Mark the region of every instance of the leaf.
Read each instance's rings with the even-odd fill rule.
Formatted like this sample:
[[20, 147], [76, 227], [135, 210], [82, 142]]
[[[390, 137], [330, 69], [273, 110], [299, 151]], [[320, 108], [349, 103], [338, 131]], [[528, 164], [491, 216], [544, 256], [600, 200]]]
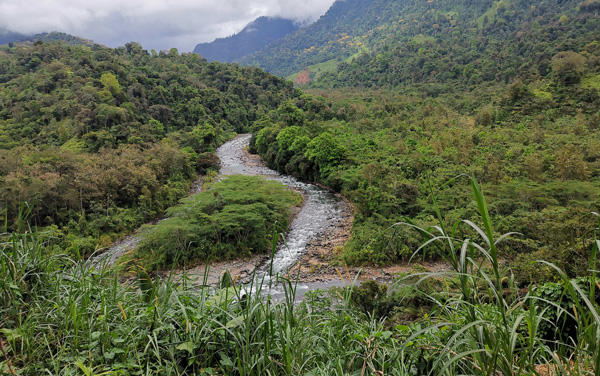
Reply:
[[228, 287], [230, 288], [225, 288], [218, 291], [210, 298], [206, 300], [206, 305], [211, 306], [216, 306], [224, 303], [233, 301], [237, 297], [236, 293], [237, 291], [235, 287]]
[[144, 271], [140, 271], [138, 274], [138, 279], [140, 290], [142, 291], [145, 303], [150, 303], [154, 296], [154, 285], [151, 279], [148, 274]]
[[22, 337], [17, 331], [19, 330], [17, 329], [13, 330], [9, 329], [0, 329], [0, 332], [6, 335], [6, 340], [10, 342]]
[[227, 322], [226, 327], [228, 329], [234, 328], [240, 325], [243, 321], [243, 316], [239, 316]]
[[176, 347], [177, 350], [181, 350], [186, 351], [192, 355], [195, 349], [194, 343], [190, 342], [184, 342]]
[[93, 373], [93, 369], [85, 365], [84, 365], [83, 361], [79, 360], [78, 359], [75, 363], [80, 369], [86, 376], [91, 376]]
[[234, 364], [229, 356], [222, 352], [218, 352], [221, 357], [221, 359], [220, 364], [225, 367], [233, 367], [234, 365]]

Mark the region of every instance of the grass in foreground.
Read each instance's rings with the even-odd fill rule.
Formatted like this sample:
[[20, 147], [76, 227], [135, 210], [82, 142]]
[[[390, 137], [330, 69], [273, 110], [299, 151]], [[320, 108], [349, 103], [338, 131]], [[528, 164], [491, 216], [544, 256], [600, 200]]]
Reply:
[[[353, 289], [342, 290], [339, 295], [313, 292], [299, 305], [294, 305], [294, 283], [285, 280], [286, 299], [278, 304], [262, 293], [259, 285], [255, 293], [244, 294], [240, 288], [231, 287], [218, 290], [192, 286], [184, 280], [179, 283], [169, 280], [128, 285], [120, 283], [113, 272], [96, 270], [63, 257], [46, 258], [36, 233], [13, 233], [2, 244], [0, 256], [0, 334], [7, 356], [0, 359], [0, 372], [27, 375], [418, 375], [535, 375], [539, 374], [588, 375], [600, 373], [600, 319], [597, 301], [596, 250], [591, 256], [590, 275], [585, 279], [573, 282], [558, 270], [561, 280], [555, 300], [533, 290], [519, 298], [509, 279], [503, 279], [499, 272], [496, 245], [503, 237], [496, 238], [483, 196], [476, 181], [472, 180], [474, 195], [481, 214], [481, 226], [462, 221], [479, 234], [480, 242], [453, 237], [460, 223], [447, 227], [443, 223], [432, 229], [418, 229], [427, 239], [422, 246], [446, 246], [454, 272], [442, 276], [448, 288], [428, 296], [434, 308], [430, 314], [409, 325], [396, 325], [388, 320], [358, 310], [351, 304]], [[570, 333], [561, 325], [567, 320], [574, 329]], [[433, 276], [422, 275], [423, 282]]]

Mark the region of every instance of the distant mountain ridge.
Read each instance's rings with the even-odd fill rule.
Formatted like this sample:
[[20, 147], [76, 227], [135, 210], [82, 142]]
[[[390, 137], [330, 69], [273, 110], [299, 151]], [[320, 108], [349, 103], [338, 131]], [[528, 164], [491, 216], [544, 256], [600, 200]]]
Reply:
[[0, 29], [0, 45], [7, 44], [13, 42], [14, 42], [28, 38], [28, 36], [24, 34], [14, 32], [1, 28]]
[[333, 59], [349, 56], [359, 51], [361, 47], [354, 39], [394, 19], [398, 19], [406, 6], [415, 0], [394, 1], [390, 0], [337, 0], [329, 10], [314, 23], [291, 34], [273, 43], [263, 50], [240, 59], [240, 63], [244, 65], [256, 65], [274, 74], [281, 76], [286, 76], [299, 71], [310, 65]]
[[12, 43], [18, 43], [42, 41], [43, 42], [58, 41], [62, 41], [69, 45], [94, 45], [93, 41], [61, 32], [55, 31], [48, 33], [40, 33], [32, 35], [28, 35], [0, 29], [0, 45]]
[[271, 43], [299, 29], [299, 27], [294, 21], [287, 19], [275, 17], [260, 17], [246, 26], [242, 31], [234, 35], [224, 38], [219, 38], [212, 42], [199, 44], [194, 48], [193, 52], [201, 55], [209, 61], [234, 62], [243, 57], [261, 50]]

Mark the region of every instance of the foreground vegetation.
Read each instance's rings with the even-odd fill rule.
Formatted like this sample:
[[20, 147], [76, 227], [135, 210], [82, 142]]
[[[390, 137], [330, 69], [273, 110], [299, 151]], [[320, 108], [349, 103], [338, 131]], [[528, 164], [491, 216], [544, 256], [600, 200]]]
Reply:
[[[363, 375], [367, 374], [416, 375], [434, 374], [515, 375], [529, 374], [593, 375], [600, 369], [600, 296], [596, 277], [598, 240], [590, 257], [589, 271], [585, 279], [571, 280], [559, 269], [548, 263], [560, 277], [559, 282], [531, 288], [529, 292], [520, 295], [512, 281], [503, 277], [499, 267], [497, 246], [506, 238], [496, 238], [487, 206], [477, 182], [472, 180], [474, 202], [480, 214], [481, 228], [468, 221], [449, 223], [441, 220], [435, 228], [416, 230], [424, 236], [423, 247], [444, 247], [453, 272], [442, 275], [417, 274], [410, 276], [414, 286], [424, 287], [398, 297], [394, 304], [399, 307], [417, 297], [432, 308], [411, 324], [382, 316], [381, 303], [389, 298], [384, 295], [369, 295], [370, 303], [366, 301], [364, 287], [345, 289], [331, 295], [321, 292], [310, 293], [300, 305], [294, 305], [294, 282], [282, 280], [286, 293], [284, 301], [274, 302], [259, 290], [224, 287], [217, 291], [191, 285], [184, 279], [176, 283], [170, 279], [152, 282], [141, 272], [139, 284], [120, 284], [114, 271], [93, 268], [89, 264], [75, 262], [64, 256], [48, 257], [38, 233], [21, 230], [4, 236], [0, 256], [0, 340], [3, 354], [0, 369], [4, 374], [109, 375]], [[456, 238], [459, 226], [470, 227], [479, 234], [479, 240]], [[427, 289], [436, 279], [440, 288]]]

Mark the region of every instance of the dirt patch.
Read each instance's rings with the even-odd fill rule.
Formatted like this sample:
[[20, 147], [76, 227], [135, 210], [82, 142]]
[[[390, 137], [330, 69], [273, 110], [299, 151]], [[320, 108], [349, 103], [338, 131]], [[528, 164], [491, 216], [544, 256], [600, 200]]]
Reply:
[[225, 272], [227, 270], [238, 283], [246, 283], [250, 281], [254, 270], [268, 261], [268, 255], [257, 255], [247, 259], [215, 262], [210, 264], [203, 263], [189, 269], [174, 271], [172, 275], [177, 279], [185, 274], [194, 285], [203, 285], [216, 286]]

